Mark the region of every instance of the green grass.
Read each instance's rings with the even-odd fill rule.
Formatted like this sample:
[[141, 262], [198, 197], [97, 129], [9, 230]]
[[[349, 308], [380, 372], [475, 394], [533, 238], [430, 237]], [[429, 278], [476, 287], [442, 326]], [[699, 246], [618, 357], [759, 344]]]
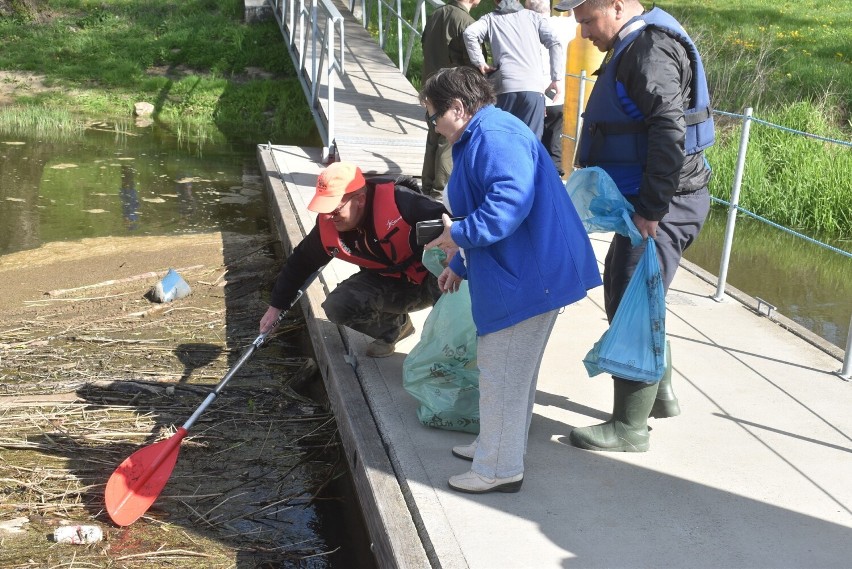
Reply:
[[[736, 3], [719, 0], [665, 0], [658, 5], [678, 17], [696, 41], [703, 53], [710, 84], [715, 87], [714, 100], [718, 108], [736, 112], [750, 105], [759, 112], [774, 110], [780, 105], [801, 101], [820, 101], [829, 93], [833, 103], [841, 107], [847, 128], [852, 104], [852, 29], [849, 24], [852, 19], [852, 3], [817, 0], [798, 2], [767, 0], [742, 0]], [[748, 93], [748, 97], [739, 96], [738, 91]]]
[[[740, 197], [740, 206], [782, 225], [829, 237], [848, 239], [852, 234], [852, 182], [849, 177], [852, 167], [852, 151], [849, 147], [813, 139], [758, 123], [752, 123], [746, 162]], [[802, 101], [788, 104], [775, 111], [769, 111], [759, 118], [773, 124], [828, 137], [842, 135], [828, 118], [832, 111], [814, 103]], [[710, 189], [713, 196], [726, 200], [730, 199], [741, 129], [720, 129], [718, 143], [706, 153], [714, 171]]]
[[243, 5], [241, 0], [134, 1], [124, 0], [52, 0], [40, 3], [42, 17], [29, 19], [21, 15], [0, 19], [0, 35], [4, 43], [0, 55], [0, 69], [44, 74], [46, 85], [58, 88], [17, 100], [19, 106], [69, 109], [74, 115], [95, 120], [129, 115], [135, 102], [145, 100], [155, 105], [157, 120], [175, 129], [199, 130], [200, 126], [229, 140], [249, 142], [311, 139], [315, 134], [312, 120], [275, 21], [247, 25], [242, 21]]
[[66, 109], [44, 109], [22, 106], [0, 107], [0, 132], [4, 132], [14, 136], [22, 136], [49, 137], [55, 140], [73, 140], [82, 137], [86, 127], [86, 123], [75, 117]]
[[[699, 46], [703, 56], [715, 108], [739, 114], [751, 106], [755, 117], [780, 126], [847, 142], [852, 138], [852, 32], [847, 22], [852, 21], [852, 4], [812, 0], [800, 3], [745, 0], [735, 5], [717, 0], [699, 3], [688, 0], [667, 0], [660, 5], [682, 21]], [[819, 141], [757, 123], [752, 125], [741, 194], [741, 206], [777, 223], [822, 236], [846, 239], [852, 237], [852, 178], [852, 152], [848, 146]], [[740, 122], [721, 118], [718, 122], [718, 143], [706, 153], [715, 171], [710, 190], [715, 197], [729, 199], [740, 138]]]

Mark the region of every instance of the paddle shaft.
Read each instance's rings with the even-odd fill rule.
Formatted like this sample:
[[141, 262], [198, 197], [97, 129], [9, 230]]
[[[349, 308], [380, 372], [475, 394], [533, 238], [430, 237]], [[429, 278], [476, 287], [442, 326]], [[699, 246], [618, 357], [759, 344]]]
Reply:
[[[269, 330], [260, 334], [245, 351], [234, 365], [220, 381], [213, 391], [208, 395], [182, 427], [187, 432], [200, 416], [215, 399], [231, 379], [240, 369], [265, 343], [270, 333], [274, 331], [284, 318], [289, 311], [303, 296], [304, 292], [320, 273], [324, 266], [310, 275], [303, 285], [298, 291], [286, 309], [282, 310], [278, 317]], [[338, 250], [332, 251], [332, 257], [336, 256]]]

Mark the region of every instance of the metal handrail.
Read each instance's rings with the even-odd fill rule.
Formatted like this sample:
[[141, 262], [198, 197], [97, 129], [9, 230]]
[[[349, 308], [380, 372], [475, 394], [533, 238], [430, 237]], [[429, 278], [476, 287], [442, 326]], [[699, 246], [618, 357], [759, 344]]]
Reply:
[[[344, 76], [344, 18], [330, 0], [271, 0], [273, 14], [280, 28], [319, 132], [323, 142], [323, 160], [327, 161], [334, 153], [335, 139], [335, 78]], [[310, 54], [310, 69], [306, 68]], [[326, 88], [323, 94], [323, 78]], [[339, 55], [335, 56], [337, 46]]]
[[[738, 213], [743, 213], [761, 222], [780, 229], [792, 235], [848, 257], [852, 255], [822, 242], [791, 230], [746, 210], [739, 206], [739, 197], [746, 161], [750, 128], [753, 122], [795, 134], [852, 148], [852, 143], [828, 138], [774, 124], [752, 117], [752, 107], [745, 109], [745, 115], [714, 110], [714, 114], [743, 119], [741, 138], [731, 194], [730, 203], [714, 197], [714, 201], [728, 205], [728, 215], [723, 246], [723, 253], [720, 265], [716, 295], [712, 298], [717, 301], [723, 301], [730, 256], [733, 244], [734, 230]], [[850, 315], [850, 323], [842, 367], [836, 374], [847, 382], [852, 378], [852, 315]]]
[[[416, 39], [421, 37], [425, 25], [427, 14], [427, 5], [433, 9], [446, 5], [442, 0], [417, 0], [412, 16], [412, 22], [408, 21], [402, 10], [402, 0], [375, 0], [376, 7], [379, 45], [385, 49], [391, 26], [385, 26], [385, 17], [392, 15], [396, 18], [397, 40], [397, 66], [404, 76], [407, 72]], [[369, 27], [372, 4], [365, 0], [360, 0], [360, 19], [365, 29]], [[355, 10], [359, 0], [349, 0], [349, 9], [355, 16]], [[403, 50], [404, 30], [408, 31], [408, 43]]]

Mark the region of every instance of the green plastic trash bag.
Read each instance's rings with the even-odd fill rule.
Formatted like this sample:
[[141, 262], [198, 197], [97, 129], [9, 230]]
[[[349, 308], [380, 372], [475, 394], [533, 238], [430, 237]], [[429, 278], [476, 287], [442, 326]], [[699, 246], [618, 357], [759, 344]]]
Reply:
[[[479, 371], [477, 367], [477, 338], [471, 312], [471, 303], [467, 280], [461, 283], [457, 293], [443, 294], [433, 307], [425, 322], [419, 341], [403, 362], [403, 386], [420, 404], [417, 414], [421, 423], [430, 427], [474, 433], [479, 432]], [[434, 275], [439, 275], [444, 268], [442, 264], [446, 257], [445, 253], [436, 247], [424, 252], [423, 263]]]
[[634, 247], [642, 244], [642, 237], [632, 220], [632, 215], [635, 211], [633, 206], [623, 195], [607, 172], [598, 167], [588, 167], [572, 172], [566, 183], [566, 190], [587, 232], [615, 232], [630, 238], [631, 243]]
[[666, 355], [665, 328], [665, 292], [654, 240], [648, 237], [643, 255], [635, 269], [609, 328], [583, 360], [590, 377], [606, 372], [620, 378], [647, 383], [657, 383], [661, 378], [665, 368]]

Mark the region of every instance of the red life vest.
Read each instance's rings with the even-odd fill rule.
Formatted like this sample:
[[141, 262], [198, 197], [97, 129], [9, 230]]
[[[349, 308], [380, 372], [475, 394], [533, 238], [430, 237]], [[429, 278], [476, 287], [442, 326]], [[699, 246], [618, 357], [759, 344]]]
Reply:
[[[393, 181], [378, 183], [374, 187], [372, 219], [373, 223], [372, 232], [368, 231], [364, 238], [375, 249], [377, 244], [380, 251], [362, 252], [352, 250], [342, 241], [330, 218], [321, 214], [317, 221], [323, 246], [328, 250], [338, 249], [336, 257], [364, 268], [376, 271], [385, 276], [401, 278], [405, 277], [417, 284], [422, 283], [429, 273], [412, 251], [409, 238], [411, 227], [402, 217], [396, 205], [394, 196], [395, 186]], [[387, 260], [378, 259], [378, 254], [383, 254]]]

